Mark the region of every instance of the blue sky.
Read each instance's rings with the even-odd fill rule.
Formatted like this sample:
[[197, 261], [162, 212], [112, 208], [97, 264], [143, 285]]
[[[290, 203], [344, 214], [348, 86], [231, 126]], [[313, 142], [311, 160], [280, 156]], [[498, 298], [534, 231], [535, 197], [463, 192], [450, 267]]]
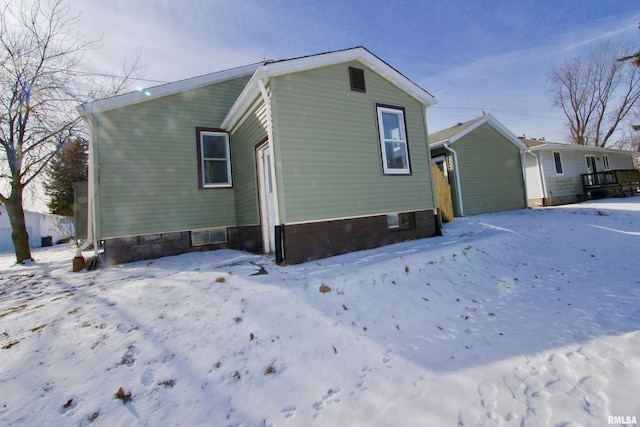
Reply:
[[140, 52], [142, 63], [146, 65], [145, 78], [152, 81], [137, 82], [140, 87], [153, 86], [155, 81], [168, 82], [268, 59], [282, 59], [359, 46], [365, 47], [435, 96], [439, 102], [428, 111], [428, 129], [433, 132], [480, 115], [483, 111], [490, 112], [515, 134], [555, 141], [565, 141], [564, 118], [549, 100], [547, 75], [551, 64], [590, 50], [605, 41], [630, 41], [640, 48], [640, 4], [638, 0], [438, 1], [372, 1], [299, 0], [295, 1], [141, 0], [73, 0], [73, 9], [82, 13], [76, 27], [87, 39], [101, 39], [100, 47], [87, 55], [86, 71], [113, 71]]

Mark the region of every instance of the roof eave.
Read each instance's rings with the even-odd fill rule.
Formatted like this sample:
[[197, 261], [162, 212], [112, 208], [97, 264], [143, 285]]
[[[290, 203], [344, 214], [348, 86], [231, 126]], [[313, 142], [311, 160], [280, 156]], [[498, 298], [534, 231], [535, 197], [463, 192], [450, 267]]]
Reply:
[[640, 156], [640, 152], [636, 152], [628, 150], [617, 149], [597, 147], [581, 145], [572, 144], [556, 143], [544, 143], [544, 144], [528, 147], [528, 151], [539, 151], [543, 150], [562, 151], [584, 151], [606, 153], [613, 153], [626, 154], [634, 156]]
[[262, 80], [265, 85], [270, 78], [292, 73], [353, 61], [357, 61], [368, 67], [427, 107], [436, 103], [437, 99], [363, 47], [359, 47], [350, 49], [311, 56], [276, 62], [267, 63], [257, 69], [221, 124], [222, 129], [232, 129], [238, 122], [246, 110], [253, 102], [259, 94], [258, 80]]
[[493, 127], [498, 132], [521, 151], [525, 151], [528, 147], [494, 117], [490, 114], [486, 114], [482, 118], [476, 122], [445, 140], [430, 144], [430, 148], [439, 148], [447, 143], [452, 144], [481, 126], [486, 123]]
[[443, 140], [442, 140], [435, 142], [431, 143], [430, 141], [429, 145], [429, 148], [432, 149], [438, 149], [444, 147], [450, 141], [447, 139]]
[[90, 102], [84, 103], [77, 107], [78, 111], [83, 115], [97, 113], [135, 104], [158, 98], [201, 87], [252, 74], [261, 63], [257, 63], [212, 73], [187, 79], [151, 87], [149, 88]]

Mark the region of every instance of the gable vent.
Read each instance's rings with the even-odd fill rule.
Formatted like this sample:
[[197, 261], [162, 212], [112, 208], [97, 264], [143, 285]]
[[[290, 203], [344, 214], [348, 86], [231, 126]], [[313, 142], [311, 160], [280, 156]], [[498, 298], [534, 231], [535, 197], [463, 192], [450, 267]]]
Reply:
[[349, 67], [349, 72], [351, 88], [352, 91], [366, 92], [365, 79], [364, 74], [364, 70], [360, 68]]

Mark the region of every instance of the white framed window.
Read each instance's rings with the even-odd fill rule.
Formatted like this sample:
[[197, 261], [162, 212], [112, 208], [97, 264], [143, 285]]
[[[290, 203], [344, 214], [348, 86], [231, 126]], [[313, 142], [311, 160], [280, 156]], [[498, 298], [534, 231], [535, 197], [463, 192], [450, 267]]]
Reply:
[[552, 152], [555, 166], [555, 170], [557, 175], [563, 175], [563, 166], [561, 154], [560, 152]]
[[610, 169], [610, 164], [608, 155], [603, 155], [602, 158], [604, 169], [605, 171], [609, 171]]
[[406, 131], [404, 108], [400, 107], [396, 107], [377, 105], [377, 112], [383, 169], [384, 175], [411, 175], [409, 152]]
[[196, 128], [197, 137], [199, 184], [200, 188], [223, 188], [232, 186], [231, 163], [230, 157], [229, 138], [228, 133], [218, 129]]

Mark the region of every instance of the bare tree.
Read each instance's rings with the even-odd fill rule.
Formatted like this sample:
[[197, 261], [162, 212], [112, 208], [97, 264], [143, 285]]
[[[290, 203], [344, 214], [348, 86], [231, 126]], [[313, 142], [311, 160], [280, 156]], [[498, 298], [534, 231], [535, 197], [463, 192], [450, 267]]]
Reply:
[[125, 82], [140, 70], [136, 62], [116, 81], [96, 83], [95, 78], [79, 71], [83, 63], [83, 52], [96, 47], [96, 42], [87, 42], [70, 30], [79, 18], [71, 15], [67, 0], [33, 1], [8, 0], [0, 8], [0, 202], [6, 207], [12, 228], [12, 238], [18, 264], [31, 258], [24, 216], [23, 199], [24, 189], [40, 175], [65, 141], [82, 131], [79, 116], [74, 107], [80, 103], [110, 94], [122, 89]]
[[549, 75], [553, 104], [561, 109], [566, 116], [570, 139], [573, 144], [601, 147], [612, 145], [617, 142], [614, 137], [622, 124], [630, 119], [630, 113], [639, 106], [640, 92], [640, 70], [632, 61], [619, 61], [618, 58], [629, 56], [631, 50], [604, 44], [586, 57], [567, 58], [561, 66], [552, 66]]

